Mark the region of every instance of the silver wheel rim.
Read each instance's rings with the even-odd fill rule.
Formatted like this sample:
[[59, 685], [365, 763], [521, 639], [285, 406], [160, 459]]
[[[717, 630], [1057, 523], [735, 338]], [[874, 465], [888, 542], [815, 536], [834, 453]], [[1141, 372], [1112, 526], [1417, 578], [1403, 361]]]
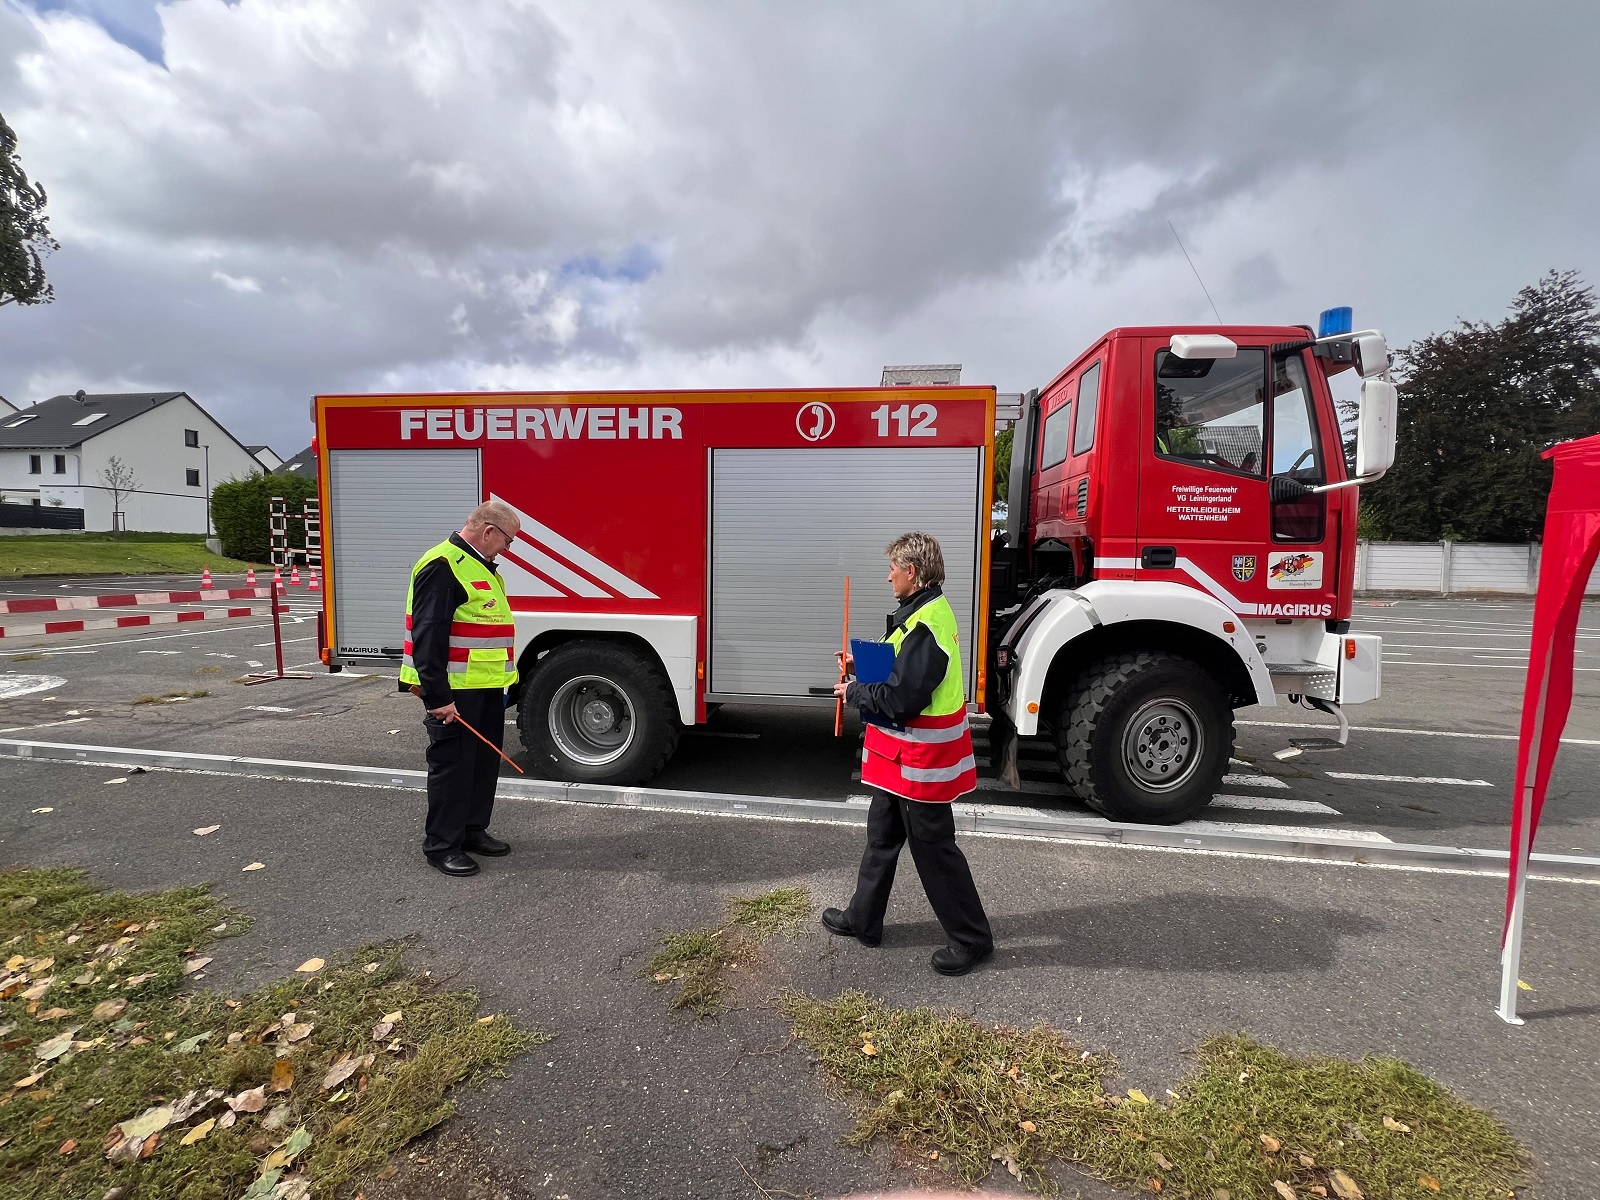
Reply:
[[604, 766], [616, 761], [629, 749], [635, 737], [636, 714], [625, 690], [612, 680], [597, 675], [582, 675], [567, 681], [556, 691], [548, 706], [548, 729], [553, 740], [566, 758], [588, 767]]
[[1138, 710], [1127, 724], [1122, 747], [1124, 763], [1131, 778], [1142, 789], [1155, 793], [1169, 792], [1181, 786], [1195, 773], [1203, 756], [1204, 744], [1201, 722], [1193, 709], [1182, 701], [1170, 697], [1149, 701]]

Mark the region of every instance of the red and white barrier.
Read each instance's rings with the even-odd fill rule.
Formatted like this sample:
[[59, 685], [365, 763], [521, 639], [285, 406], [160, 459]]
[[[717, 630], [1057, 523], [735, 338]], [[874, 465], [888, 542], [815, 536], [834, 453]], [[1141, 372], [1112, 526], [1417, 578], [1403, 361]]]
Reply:
[[0, 639], [8, 637], [27, 637], [52, 634], [71, 633], [103, 629], [121, 629], [156, 625], [189, 623], [207, 620], [268, 615], [260, 610], [248, 607], [221, 609], [191, 609], [160, 613], [133, 614], [116, 617], [47, 622], [42, 626], [0, 626]]
[[0, 615], [124, 607], [137, 607], [174, 603], [194, 603], [241, 599], [268, 599], [272, 589], [265, 587], [243, 588], [79, 596], [30, 598], [0, 601]]

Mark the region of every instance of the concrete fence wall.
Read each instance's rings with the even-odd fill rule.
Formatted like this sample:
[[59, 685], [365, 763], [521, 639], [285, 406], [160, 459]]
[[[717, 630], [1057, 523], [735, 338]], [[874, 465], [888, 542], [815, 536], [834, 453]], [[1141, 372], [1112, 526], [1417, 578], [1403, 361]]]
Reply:
[[[1461, 542], [1435, 542], [1423, 543], [1359, 541], [1357, 545], [1355, 584], [1357, 592], [1413, 592], [1437, 595], [1476, 592], [1499, 592], [1530, 596], [1537, 588], [1540, 548], [1539, 544], [1485, 544]], [[1585, 593], [1600, 597], [1600, 565], [1595, 567]]]

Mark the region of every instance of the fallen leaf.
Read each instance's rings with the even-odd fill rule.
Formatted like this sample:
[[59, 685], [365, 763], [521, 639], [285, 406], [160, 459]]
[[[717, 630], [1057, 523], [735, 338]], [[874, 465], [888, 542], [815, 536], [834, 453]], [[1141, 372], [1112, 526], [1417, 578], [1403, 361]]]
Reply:
[[115, 998], [96, 1005], [92, 1012], [92, 1019], [102, 1021], [110, 1021], [120, 1017], [127, 1007], [128, 1001], [123, 998]]
[[290, 1059], [280, 1058], [275, 1061], [272, 1070], [268, 1090], [273, 1093], [281, 1093], [291, 1090], [295, 1075], [294, 1065]]
[[1228, 1189], [1222, 1188], [1214, 1188], [1212, 1195], [1212, 1200], [1233, 1200], [1232, 1193]]
[[323, 969], [325, 965], [325, 961], [321, 958], [315, 957], [305, 961], [295, 970], [299, 973], [313, 974]]
[[261, 862], [253, 862], [242, 868], [242, 872], [252, 872], [264, 869], [265, 864]]
[[1383, 1115], [1382, 1122], [1383, 1127], [1392, 1131], [1404, 1133], [1411, 1133], [1411, 1127], [1387, 1115]]
[[282, 1168], [266, 1171], [255, 1179], [240, 1200], [268, 1200], [282, 1175]]
[[216, 1128], [225, 1130], [232, 1127], [237, 1122], [237, 1115], [231, 1108], [218, 1118]]
[[79, 1142], [75, 1139], [69, 1138], [58, 1148], [57, 1155], [70, 1155], [77, 1149]]
[[478, 1018], [477, 1024], [490, 1024], [496, 1019], [495, 1015]]
[[277, 1132], [289, 1123], [292, 1115], [289, 1104], [285, 1103], [272, 1108], [262, 1122], [262, 1129]]
[[105, 785], [110, 785], [123, 784], [127, 783], [127, 777], [118, 777], [104, 781]]
[[372, 1040], [376, 1042], [382, 1042], [386, 1040], [393, 1029], [393, 1023], [388, 1021], [381, 1021], [374, 1026], [372, 1030]]
[[41, 1061], [50, 1061], [58, 1058], [69, 1050], [77, 1029], [73, 1029], [57, 1035], [38, 1045], [35, 1049], [35, 1057]]
[[28, 966], [28, 970], [34, 974], [41, 974], [53, 966], [55, 962], [54, 957], [46, 957], [35, 960]]
[[1030, 1120], [1025, 1120], [1020, 1123], [1020, 1127], [1024, 1132], [1031, 1133], [1037, 1132], [1037, 1125]]
[[318, 1091], [327, 1091], [343, 1083], [359, 1069], [371, 1065], [374, 1056], [369, 1054], [359, 1058], [349, 1055], [343, 1056], [332, 1065], [319, 1085]]
[[67, 945], [73, 945], [82, 939], [83, 935], [74, 933], [68, 936], [65, 940]]
[[866, 1056], [875, 1056], [879, 1053], [877, 1048], [872, 1043], [868, 1042], [863, 1044], [861, 1049], [861, 1053]]
[[43, 998], [54, 984], [54, 978], [42, 981], [20, 993], [23, 1001], [37, 1001]]
[[1149, 1100], [1145, 1093], [1135, 1087], [1127, 1090], [1127, 1095], [1129, 1099], [1136, 1103], [1143, 1104], [1148, 1104]]
[[298, 1127], [285, 1143], [266, 1158], [262, 1164], [263, 1170], [288, 1167], [307, 1148], [311, 1145], [313, 1138], [303, 1125]]
[[1521, 990], [1530, 992], [1534, 990], [1532, 986], [1523, 980], [1519, 979], [1517, 982], [1517, 987]]
[[47, 814], [54, 811], [53, 807], [46, 806], [44, 807], [37, 807], [30, 810], [34, 814]]
[[212, 1037], [210, 1030], [180, 1041], [172, 1049], [171, 1053], [186, 1054], [197, 1053], [201, 1044]]
[[43, 1071], [24, 1077], [13, 1084], [13, 1088], [18, 1089], [30, 1088], [39, 1082], [47, 1072]]
[[1020, 1170], [1013, 1156], [1013, 1151], [1009, 1147], [1002, 1151], [996, 1151], [991, 1154], [992, 1159], [1001, 1163], [1012, 1176], [1020, 1181], [1022, 1177]]
[[206, 836], [219, 830], [222, 827], [219, 825], [212, 825], [194, 829], [193, 833], [198, 836]]
[[1363, 1191], [1347, 1173], [1339, 1168], [1333, 1168], [1330, 1177], [1330, 1182], [1339, 1200], [1365, 1200]]
[[1273, 1180], [1273, 1188], [1283, 1200], [1297, 1200], [1297, 1194], [1293, 1188], [1287, 1183], [1281, 1180]]
[[235, 1113], [258, 1113], [266, 1106], [265, 1085], [243, 1091], [236, 1096], [227, 1100], [229, 1106]]
[[1316, 1164], [1314, 1157], [1306, 1154], [1301, 1154], [1298, 1156], [1301, 1166], [1308, 1168], [1314, 1168]]
[[364, 974], [371, 974], [377, 971], [379, 967], [378, 963], [374, 962], [363, 965], [362, 970]]
[[224, 1094], [220, 1089], [212, 1088], [203, 1091], [196, 1089], [189, 1092], [174, 1105], [174, 1123], [183, 1123], [218, 1099], [223, 1098]]
[[1153, 1152], [1153, 1158], [1156, 1163], [1161, 1169], [1169, 1171], [1173, 1170], [1173, 1164], [1159, 1152]]
[[1326, 1198], [1329, 1194], [1326, 1187], [1319, 1185], [1312, 1185], [1308, 1190], [1315, 1196]]
[[202, 969], [215, 960], [211, 957], [201, 957], [185, 961], [182, 972], [186, 975], [192, 974]]
[[937, 1161], [940, 1157], [940, 1152], [934, 1151], [927, 1156], [930, 1160]]
[[308, 1037], [315, 1027], [313, 1023], [308, 1022], [304, 1023], [292, 1023], [284, 1029], [281, 1035], [282, 1040], [289, 1043], [296, 1043]]
[[5, 962], [5, 969], [9, 972], [14, 972], [23, 966], [27, 960], [24, 955], [14, 955]]
[[1441, 1191], [1441, 1182], [1435, 1177], [1426, 1174], [1419, 1176], [1417, 1183], [1422, 1187], [1432, 1192], [1437, 1193]]
[[234, 1032], [229, 1034], [226, 1040], [228, 1045], [235, 1045], [242, 1041], [246, 1035], [242, 1032]]
[[311, 1184], [310, 1179], [302, 1175], [286, 1177], [280, 1181], [272, 1194], [272, 1200], [309, 1200]]
[[36, 1020], [43, 1022], [44, 1021], [58, 1020], [62, 1017], [71, 1015], [71, 1010], [59, 1007], [53, 1007], [42, 1012], [37, 1015]]
[[125, 990], [130, 990], [142, 984], [155, 977], [155, 973], [143, 973], [129, 978], [123, 985]]
[[130, 1140], [143, 1139], [166, 1128], [173, 1120], [175, 1112], [173, 1105], [162, 1105], [149, 1108], [139, 1115], [114, 1127], [114, 1132], [120, 1132], [121, 1136]]
[[1260, 1136], [1260, 1141], [1269, 1153], [1277, 1153], [1281, 1148], [1281, 1142], [1276, 1138], [1262, 1133]]
[[209, 1118], [193, 1128], [181, 1139], [180, 1144], [184, 1146], [192, 1145], [205, 1139], [216, 1126], [218, 1121], [214, 1118]]

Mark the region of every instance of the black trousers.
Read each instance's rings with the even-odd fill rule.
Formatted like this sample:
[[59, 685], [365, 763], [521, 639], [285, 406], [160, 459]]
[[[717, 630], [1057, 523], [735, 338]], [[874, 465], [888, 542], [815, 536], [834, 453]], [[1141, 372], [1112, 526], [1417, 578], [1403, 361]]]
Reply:
[[881, 938], [884, 918], [902, 846], [909, 843], [913, 861], [929, 901], [952, 945], [969, 950], [985, 950], [993, 946], [993, 936], [965, 856], [956, 844], [953, 816], [950, 804], [912, 801], [875, 790], [868, 815], [866, 849], [861, 862], [856, 890], [847, 911], [854, 932], [870, 941]]
[[[436, 858], [461, 850], [467, 834], [485, 831], [491, 820], [500, 764], [499, 756], [455, 722], [447, 724], [425, 715], [428, 806], [423, 851], [426, 857]], [[456, 690], [451, 694], [460, 716], [498, 747], [503, 744], [505, 717], [504, 692], [499, 688]]]

